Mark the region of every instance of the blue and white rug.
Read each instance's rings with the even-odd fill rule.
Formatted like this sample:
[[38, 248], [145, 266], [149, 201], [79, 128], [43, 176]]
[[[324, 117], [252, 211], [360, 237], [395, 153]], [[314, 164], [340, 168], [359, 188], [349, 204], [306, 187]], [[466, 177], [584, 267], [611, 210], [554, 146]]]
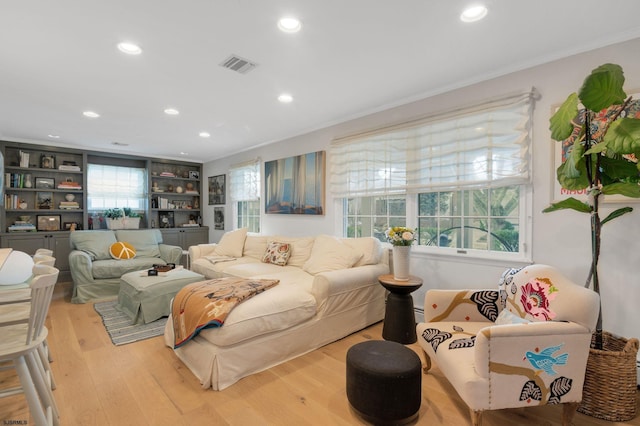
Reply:
[[101, 317], [106, 330], [110, 337], [114, 345], [118, 346], [162, 335], [164, 332], [167, 317], [161, 318], [153, 322], [146, 324], [131, 324], [131, 320], [127, 315], [116, 309], [117, 300], [100, 302], [94, 304], [94, 308]]

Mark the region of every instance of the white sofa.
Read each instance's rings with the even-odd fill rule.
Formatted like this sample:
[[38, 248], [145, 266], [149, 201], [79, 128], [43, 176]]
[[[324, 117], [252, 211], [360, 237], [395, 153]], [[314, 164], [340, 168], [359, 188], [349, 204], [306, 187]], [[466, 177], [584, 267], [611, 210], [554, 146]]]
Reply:
[[[330, 236], [303, 237], [265, 236], [246, 235], [246, 229], [225, 233], [219, 244], [204, 244], [190, 247], [191, 269], [209, 279], [230, 276], [253, 278], [275, 278], [280, 280], [278, 285], [241, 303], [230, 313], [222, 327], [205, 329], [187, 343], [173, 350], [202, 383], [203, 387], [222, 390], [244, 377], [282, 363], [344, 337], [383, 319], [385, 291], [378, 281], [378, 276], [389, 272], [388, 253], [375, 238], [340, 239]], [[286, 243], [290, 249], [290, 257], [284, 266], [262, 262], [269, 243]], [[165, 331], [165, 343], [174, 348], [173, 320], [170, 316]]]

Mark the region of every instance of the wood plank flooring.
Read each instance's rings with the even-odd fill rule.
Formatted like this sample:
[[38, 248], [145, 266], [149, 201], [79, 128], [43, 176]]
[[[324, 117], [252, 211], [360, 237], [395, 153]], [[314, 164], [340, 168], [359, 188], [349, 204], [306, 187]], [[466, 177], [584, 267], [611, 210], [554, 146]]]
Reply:
[[[345, 391], [345, 359], [348, 348], [357, 343], [369, 339], [381, 339], [382, 323], [377, 324], [299, 358], [244, 379], [221, 392], [202, 389], [198, 381], [164, 343], [162, 336], [118, 347], [112, 344], [92, 304], [76, 305], [69, 303], [69, 284], [58, 284], [47, 323], [50, 333], [49, 342], [54, 360], [52, 367], [58, 386], [54, 393], [61, 412], [61, 424], [65, 426], [186, 425], [366, 425], [350, 410]], [[468, 409], [435, 365], [431, 372], [423, 377], [423, 399], [416, 425], [470, 425]], [[487, 412], [483, 419], [484, 426], [541, 425], [561, 425], [561, 408], [553, 406]], [[0, 425], [14, 424], [33, 425], [23, 395], [0, 399]], [[626, 423], [614, 423], [596, 419], [578, 413], [574, 419], [574, 425], [587, 426], [624, 424], [640, 426], [640, 417]], [[16, 382], [14, 372], [1, 372], [0, 388]], [[419, 353], [417, 344], [410, 347]]]

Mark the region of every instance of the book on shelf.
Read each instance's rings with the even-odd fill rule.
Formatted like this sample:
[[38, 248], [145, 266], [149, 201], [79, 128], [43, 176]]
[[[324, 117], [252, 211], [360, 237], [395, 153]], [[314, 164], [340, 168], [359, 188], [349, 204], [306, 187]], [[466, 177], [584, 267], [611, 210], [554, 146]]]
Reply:
[[62, 182], [58, 184], [57, 188], [60, 189], [71, 189], [80, 190], [83, 188], [82, 187], [79, 183], [75, 182]]
[[24, 224], [18, 224], [10, 225], [8, 228], [8, 232], [33, 232], [37, 231], [36, 227], [32, 224], [31, 223], [28, 223]]
[[63, 164], [58, 166], [58, 169], [62, 171], [81, 171], [80, 166], [74, 165], [67, 165]]
[[29, 166], [30, 154], [29, 152], [21, 151], [19, 152], [20, 158], [20, 167], [23, 168], [28, 168]]
[[79, 203], [75, 201], [70, 201], [72, 202], [66, 201], [61, 201], [59, 205], [59, 208], [64, 210], [68, 210], [79, 209]]
[[200, 225], [196, 223], [185, 223], [180, 226], [184, 227], [199, 227]]

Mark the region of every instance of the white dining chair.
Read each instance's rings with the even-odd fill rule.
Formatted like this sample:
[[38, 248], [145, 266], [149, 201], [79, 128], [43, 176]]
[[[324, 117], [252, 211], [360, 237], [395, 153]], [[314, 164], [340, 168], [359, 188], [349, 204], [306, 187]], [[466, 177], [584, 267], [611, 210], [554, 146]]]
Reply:
[[35, 276], [30, 284], [31, 296], [28, 320], [22, 323], [0, 322], [0, 330], [3, 336], [0, 342], [0, 362], [10, 362], [12, 367], [16, 369], [21, 386], [14, 388], [0, 390], [0, 397], [6, 397], [21, 393], [25, 394], [30, 413], [36, 425], [59, 425], [59, 414], [52, 391], [52, 377], [43, 348], [47, 337], [48, 331], [44, 324], [47, 316], [55, 284], [60, 273], [57, 268], [46, 265], [34, 265]]

